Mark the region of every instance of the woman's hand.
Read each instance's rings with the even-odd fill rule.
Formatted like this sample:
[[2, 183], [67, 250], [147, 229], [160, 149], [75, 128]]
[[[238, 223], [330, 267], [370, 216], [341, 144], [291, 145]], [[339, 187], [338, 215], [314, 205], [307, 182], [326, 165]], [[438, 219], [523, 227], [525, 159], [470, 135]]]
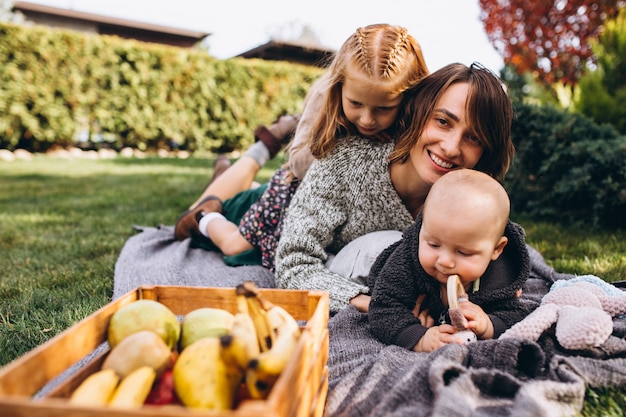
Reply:
[[463, 301], [459, 303], [459, 307], [462, 311], [463, 314], [468, 321], [467, 328], [474, 331], [478, 339], [492, 339], [494, 334], [493, 324], [488, 316], [481, 307], [469, 301]]
[[426, 295], [422, 294], [417, 298], [415, 306], [413, 310], [413, 314], [419, 319], [422, 326], [427, 327], [432, 327], [435, 323], [434, 319], [429, 315], [429, 310], [425, 309], [421, 311], [421, 305], [424, 300]]
[[350, 304], [355, 306], [359, 312], [367, 313], [369, 308], [369, 305], [371, 297], [367, 295], [363, 294], [359, 294], [350, 300]]

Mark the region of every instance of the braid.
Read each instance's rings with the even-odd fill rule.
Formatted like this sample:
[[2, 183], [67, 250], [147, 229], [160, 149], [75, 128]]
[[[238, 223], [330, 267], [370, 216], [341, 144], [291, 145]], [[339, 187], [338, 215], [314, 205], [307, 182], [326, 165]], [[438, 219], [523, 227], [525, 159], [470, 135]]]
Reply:
[[371, 76], [373, 72], [373, 69], [371, 64], [372, 60], [369, 53], [371, 47], [369, 41], [370, 37], [368, 35], [365, 28], [358, 28], [355, 34], [355, 40], [356, 44], [355, 51], [355, 60], [359, 65], [359, 66], [367, 75]]
[[[388, 92], [389, 97], [400, 96], [429, 73], [419, 43], [410, 35], [406, 28], [387, 24], [375, 24], [358, 28], [344, 43], [335, 55], [326, 75], [327, 87], [323, 106], [311, 130], [311, 138], [314, 138], [309, 145], [312, 155], [316, 158], [324, 157], [332, 150], [338, 137], [356, 133], [356, 129], [346, 117], [342, 110], [342, 86], [346, 79], [353, 77]], [[404, 116], [398, 118], [386, 132], [392, 135], [405, 126]]]
[[399, 32], [396, 42], [391, 45], [391, 50], [386, 54], [381, 54], [381, 66], [380, 73], [383, 78], [388, 79], [399, 71], [398, 65], [402, 57], [403, 59], [403, 53], [406, 54], [408, 50], [408, 33], [407, 29], [402, 27]]

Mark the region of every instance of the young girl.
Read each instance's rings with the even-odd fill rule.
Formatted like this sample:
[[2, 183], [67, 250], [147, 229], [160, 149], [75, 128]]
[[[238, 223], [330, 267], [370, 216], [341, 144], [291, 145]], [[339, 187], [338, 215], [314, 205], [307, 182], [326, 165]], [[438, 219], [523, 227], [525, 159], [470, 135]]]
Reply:
[[[381, 142], [392, 140], [405, 128], [404, 120], [397, 117], [403, 103], [405, 91], [417, 83], [428, 72], [418, 43], [404, 28], [385, 24], [379, 24], [360, 28], [345, 42], [337, 53], [327, 72], [315, 86], [325, 86], [306, 107], [320, 108], [306, 136], [299, 134], [308, 120], [306, 108], [296, 134], [297, 141], [293, 149], [302, 151], [302, 140], [307, 145], [313, 158], [325, 158], [334, 148], [336, 138], [355, 135]], [[221, 213], [221, 209], [201, 211], [198, 217], [199, 233], [209, 238], [227, 257], [256, 248], [260, 251], [263, 266], [273, 271], [275, 251], [281, 233], [282, 223], [291, 199], [303, 174], [291, 172], [288, 164], [278, 170], [270, 181], [268, 187], [261, 197], [242, 218], [238, 226], [229, 220]]]

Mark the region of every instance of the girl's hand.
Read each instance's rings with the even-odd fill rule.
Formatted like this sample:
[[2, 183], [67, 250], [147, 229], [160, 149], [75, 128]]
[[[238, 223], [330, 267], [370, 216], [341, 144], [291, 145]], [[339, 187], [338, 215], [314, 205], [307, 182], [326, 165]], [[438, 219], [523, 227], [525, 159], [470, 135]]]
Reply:
[[461, 344], [460, 340], [453, 335], [456, 331], [452, 325], [444, 324], [443, 325], [435, 326], [429, 328], [417, 344], [413, 347], [413, 351], [422, 352], [430, 352], [448, 344], [453, 343]]
[[478, 339], [489, 339], [493, 338], [494, 331], [492, 322], [488, 316], [481, 307], [469, 301], [463, 301], [459, 303], [459, 307], [468, 321], [467, 328], [474, 331]]

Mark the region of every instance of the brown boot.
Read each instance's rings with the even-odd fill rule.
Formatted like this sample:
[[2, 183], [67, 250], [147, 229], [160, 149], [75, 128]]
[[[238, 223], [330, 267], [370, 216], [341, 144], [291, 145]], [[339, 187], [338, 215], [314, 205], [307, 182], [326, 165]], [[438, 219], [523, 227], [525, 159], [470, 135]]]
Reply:
[[222, 212], [222, 201], [216, 196], [208, 196], [192, 209], [188, 210], [181, 215], [177, 221], [175, 227], [174, 236], [176, 240], [181, 241], [191, 236], [191, 234], [197, 235], [200, 234], [198, 224], [200, 219], [204, 213], [215, 212]]
[[213, 167], [213, 175], [211, 180], [209, 184], [213, 182], [217, 178], [225, 172], [231, 165], [230, 159], [223, 155], [218, 155], [214, 162]]
[[264, 143], [270, 152], [270, 158], [274, 158], [279, 153], [282, 148], [290, 139], [296, 128], [299, 119], [297, 116], [287, 115], [279, 117], [273, 124], [268, 127], [262, 126], [258, 126], [254, 133], [255, 137], [255, 141], [260, 141]]

